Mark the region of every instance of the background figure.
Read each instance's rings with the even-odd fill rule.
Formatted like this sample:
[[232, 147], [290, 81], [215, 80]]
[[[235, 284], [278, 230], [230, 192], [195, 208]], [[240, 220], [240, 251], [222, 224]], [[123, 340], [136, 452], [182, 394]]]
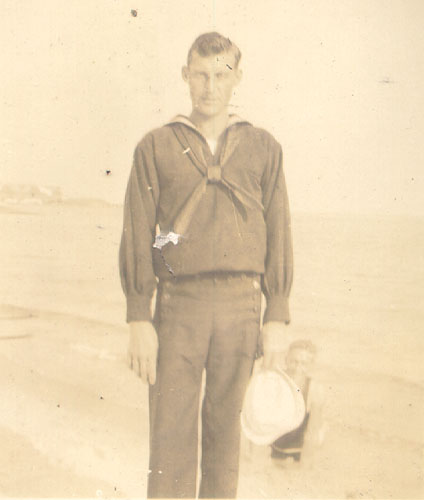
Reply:
[[285, 362], [285, 367], [281, 367], [293, 380], [302, 392], [305, 402], [306, 412], [305, 417], [301, 425], [292, 431], [278, 438], [271, 446], [271, 457], [280, 461], [295, 461], [307, 465], [312, 465], [313, 457], [316, 450], [323, 442], [325, 430], [323, 415], [324, 399], [324, 391], [322, 386], [312, 378], [311, 373], [316, 357], [316, 346], [309, 340], [297, 340], [290, 344]]

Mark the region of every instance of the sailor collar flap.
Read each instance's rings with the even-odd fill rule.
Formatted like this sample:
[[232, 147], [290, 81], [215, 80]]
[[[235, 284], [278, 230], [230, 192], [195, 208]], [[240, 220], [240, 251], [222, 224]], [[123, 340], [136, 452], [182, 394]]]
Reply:
[[[244, 209], [256, 207], [262, 209], [262, 205], [247, 191], [232, 179], [230, 171], [226, 171], [224, 167], [228, 160], [232, 155], [238, 143], [238, 134], [232, 134], [228, 133], [226, 139], [221, 160], [219, 165], [208, 165], [203, 154], [202, 148], [193, 148], [189, 140], [185, 126], [193, 129], [203, 137], [193, 123], [186, 116], [178, 115], [169, 124], [171, 128], [182, 148], [182, 153], [187, 155], [194, 167], [198, 169], [203, 176], [176, 218], [173, 225], [173, 231], [177, 234], [184, 235], [187, 229], [191, 219], [199, 204], [208, 184], [220, 184], [226, 188], [229, 192], [231, 197], [235, 199]], [[231, 115], [227, 126], [227, 130], [231, 127], [237, 124], [251, 124], [235, 115]]]

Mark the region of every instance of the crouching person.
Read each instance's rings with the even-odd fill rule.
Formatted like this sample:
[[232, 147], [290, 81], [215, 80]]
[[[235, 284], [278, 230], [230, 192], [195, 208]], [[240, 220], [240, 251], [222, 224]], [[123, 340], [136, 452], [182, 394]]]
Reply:
[[303, 396], [305, 404], [305, 414], [300, 426], [281, 436], [272, 443], [271, 457], [281, 463], [300, 462], [306, 466], [312, 466], [315, 453], [324, 440], [325, 428], [323, 415], [324, 401], [324, 391], [322, 385], [313, 379], [311, 374], [316, 358], [316, 347], [312, 342], [305, 340], [299, 340], [290, 344], [286, 358], [285, 364], [283, 368], [299, 389]]

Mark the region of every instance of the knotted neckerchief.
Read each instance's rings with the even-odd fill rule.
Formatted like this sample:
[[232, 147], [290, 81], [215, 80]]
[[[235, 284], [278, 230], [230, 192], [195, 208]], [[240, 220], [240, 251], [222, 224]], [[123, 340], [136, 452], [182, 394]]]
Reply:
[[184, 130], [185, 125], [173, 122], [172, 129], [177, 139], [183, 148], [183, 153], [187, 155], [190, 160], [203, 176], [191, 194], [174, 221], [173, 228], [173, 232], [177, 235], [184, 235], [197, 208], [206, 190], [207, 184], [214, 184], [224, 186], [241, 207], [246, 208], [263, 208], [260, 202], [251, 194], [231, 179], [230, 171], [226, 173], [225, 166], [232, 155], [238, 143], [237, 139], [229, 130], [221, 157], [220, 164], [216, 165], [208, 166], [203, 155], [201, 148], [196, 152], [190, 147], [190, 143]]

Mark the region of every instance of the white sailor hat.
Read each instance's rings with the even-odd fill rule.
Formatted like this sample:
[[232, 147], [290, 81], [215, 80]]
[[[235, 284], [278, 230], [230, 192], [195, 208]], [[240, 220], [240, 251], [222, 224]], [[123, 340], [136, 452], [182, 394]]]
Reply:
[[245, 395], [241, 417], [241, 426], [246, 437], [254, 443], [260, 445], [266, 445], [270, 444], [283, 435], [295, 429], [300, 426], [305, 416], [305, 406], [304, 399], [300, 390], [289, 376], [281, 370], [261, 370], [251, 378]]

